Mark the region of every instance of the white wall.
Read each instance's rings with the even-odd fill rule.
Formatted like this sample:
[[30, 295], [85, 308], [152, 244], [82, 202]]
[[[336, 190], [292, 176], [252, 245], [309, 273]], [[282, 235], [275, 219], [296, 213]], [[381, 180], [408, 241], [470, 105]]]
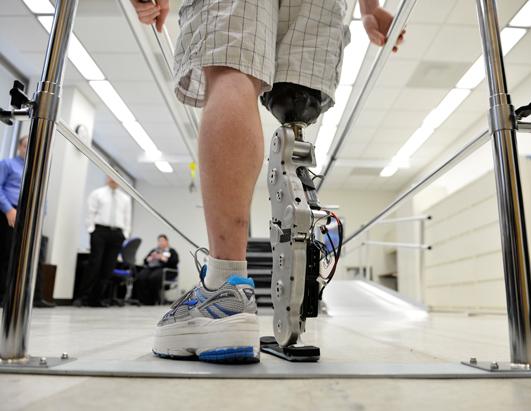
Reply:
[[[43, 232], [49, 239], [47, 261], [57, 266], [54, 293], [54, 298], [61, 299], [72, 299], [75, 277], [76, 260], [79, 243], [79, 223], [83, 218], [81, 213], [85, 199], [83, 196], [88, 164], [87, 158], [60, 135], [56, 134], [54, 142], [46, 205], [46, 213], [44, 223]], [[66, 88], [63, 92], [60, 116], [72, 129], [81, 124], [89, 131], [85, 142], [89, 143], [91, 139], [95, 115], [95, 110], [88, 100], [78, 91], [72, 88]]]
[[481, 312], [502, 312], [506, 311], [501, 249], [496, 193], [493, 172], [491, 171], [472, 183], [454, 193], [426, 211], [434, 218], [426, 224], [426, 241], [433, 246], [433, 251], [426, 253], [424, 273], [424, 291], [425, 303], [435, 310], [451, 310]]
[[[145, 183], [138, 183], [137, 188], [153, 206], [195, 242], [200, 246], [208, 247], [206, 228], [203, 216], [203, 211], [199, 192], [190, 193], [187, 189], [181, 189], [151, 186]], [[134, 201], [134, 213], [132, 233], [131, 237], [139, 237], [143, 240], [137, 256], [139, 264], [149, 250], [156, 245], [157, 236], [162, 233], [167, 234], [171, 245], [179, 252], [180, 262], [180, 267], [179, 285], [181, 289], [189, 289], [198, 282], [198, 273], [190, 253], [196, 250], [164, 224], [160, 222], [143, 208]]]
[[[169, 189], [165, 187], [154, 187], [140, 182], [137, 187], [142, 194], [164, 215], [168, 217], [174, 224], [193, 240], [201, 246], [208, 246], [206, 230], [201, 205], [201, 198], [199, 192], [189, 193], [187, 189]], [[134, 207], [133, 235], [141, 237], [143, 241], [138, 254], [138, 261], [155, 245], [157, 235], [161, 233], [168, 234], [170, 241], [180, 255], [180, 288], [191, 288], [197, 281], [198, 275], [189, 251], [195, 250], [175, 233], [157, 220], [136, 203]], [[373, 216], [375, 210], [382, 208], [394, 197], [394, 193], [386, 192], [358, 192], [328, 191], [324, 190], [320, 195], [321, 203], [326, 204], [337, 204], [341, 206], [337, 214], [345, 220], [347, 234], [349, 233]], [[269, 237], [269, 231], [270, 207], [266, 190], [257, 189], [254, 196], [251, 214], [251, 228], [253, 237]], [[349, 246], [347, 251], [338, 268], [337, 278], [343, 278], [347, 276], [346, 267], [358, 264], [358, 254], [354, 252], [348, 253]], [[376, 272], [385, 272], [383, 253], [384, 249], [378, 248], [370, 251], [373, 255], [372, 261]], [[376, 229], [372, 238], [376, 239], [384, 235], [389, 228], [381, 226]]]
[[[433, 220], [426, 222], [425, 242], [434, 248], [424, 253], [424, 261], [421, 269], [417, 269], [421, 263], [421, 252], [416, 253], [406, 250], [399, 250], [399, 291], [429, 306], [432, 310], [441, 311], [494, 312], [506, 313], [505, 288], [501, 249], [501, 242], [495, 181], [492, 169], [492, 153], [488, 144], [450, 172], [445, 181], [450, 182], [456, 179], [468, 179], [468, 184], [454, 191], [451, 187], [437, 184], [418, 195], [409, 205], [415, 214], [430, 214]], [[531, 223], [531, 159], [520, 155], [520, 163], [526, 220]], [[412, 232], [401, 226], [396, 233], [400, 241], [418, 242], [418, 233]], [[520, 152], [527, 152], [526, 143], [520, 145]], [[530, 224], [528, 223], [528, 238], [530, 234]], [[472, 180], [470, 174], [476, 175]]]

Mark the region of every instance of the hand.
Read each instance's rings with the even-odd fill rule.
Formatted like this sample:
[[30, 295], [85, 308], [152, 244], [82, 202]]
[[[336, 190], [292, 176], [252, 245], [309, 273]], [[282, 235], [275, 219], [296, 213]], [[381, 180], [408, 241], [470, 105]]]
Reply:
[[140, 0], [130, 0], [137, 13], [139, 21], [145, 24], [151, 24], [156, 23], [156, 28], [158, 32], [161, 32], [164, 24], [169, 12], [169, 0], [157, 0], [156, 3], [158, 4], [153, 4], [151, 0], [144, 2]]
[[[387, 40], [387, 34], [393, 20], [394, 16], [382, 7], [377, 7], [370, 13], [362, 16], [362, 21], [369, 38], [372, 43], [379, 46], [383, 46]], [[404, 39], [405, 31], [404, 29], [398, 38], [397, 42], [392, 50], [395, 54], [398, 50], [398, 46], [402, 44]]]
[[10, 227], [14, 227], [15, 225], [16, 218], [17, 212], [15, 208], [12, 209], [5, 213], [8, 223], [8, 224]]

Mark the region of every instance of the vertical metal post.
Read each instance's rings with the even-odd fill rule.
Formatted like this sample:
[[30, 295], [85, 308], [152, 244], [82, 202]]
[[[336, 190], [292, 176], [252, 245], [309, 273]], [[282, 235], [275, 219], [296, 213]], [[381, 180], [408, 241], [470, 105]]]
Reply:
[[[419, 272], [419, 300], [421, 303], [425, 303], [425, 278], [424, 276], [425, 258], [426, 253], [425, 250], [419, 250], [419, 264], [418, 268]], [[426, 219], [422, 219], [418, 221], [419, 225], [419, 244], [425, 244], [426, 242], [425, 229], [425, 225]]]
[[26, 161], [22, 184], [22, 191], [19, 199], [16, 222], [11, 252], [7, 290], [4, 302], [0, 340], [0, 358], [4, 360], [24, 360], [26, 356], [34, 284], [38, 261], [41, 234], [43, 210], [50, 162], [50, 151], [59, 105], [68, 45], [77, 6], [77, 0], [57, 0], [55, 13], [45, 59], [42, 75], [34, 97], [35, 105], [32, 114]]
[[530, 307], [531, 281], [523, 202], [519, 170], [514, 117], [514, 110], [507, 92], [507, 88], [495, 0], [477, 0], [477, 6], [486, 72], [490, 94], [490, 127], [493, 137], [494, 166], [496, 178], [504, 269], [509, 326], [511, 362], [517, 364], [531, 364], [531, 326]]

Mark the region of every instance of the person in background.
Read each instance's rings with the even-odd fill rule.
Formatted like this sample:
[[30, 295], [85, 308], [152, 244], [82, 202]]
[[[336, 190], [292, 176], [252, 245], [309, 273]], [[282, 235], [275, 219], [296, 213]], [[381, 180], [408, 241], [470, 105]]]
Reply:
[[[28, 141], [28, 137], [24, 136], [19, 140], [17, 148], [17, 155], [13, 158], [4, 159], [0, 161], [0, 259], [0, 304], [2, 303], [7, 285], [8, 268], [13, 234], [17, 213], [17, 208], [20, 192]], [[45, 308], [50, 308], [56, 305], [42, 299], [42, 291], [41, 270], [39, 269], [36, 280], [34, 295], [34, 307]], [[39, 262], [42, 263], [43, 259], [42, 249], [39, 255]]]
[[[159, 299], [159, 294], [162, 286], [163, 268], [177, 269], [179, 261], [179, 256], [175, 249], [171, 248], [166, 234], [160, 234], [157, 239], [157, 247], [150, 251], [144, 260], [144, 267], [137, 276], [134, 285], [134, 293], [142, 304], [147, 305], [154, 305]], [[173, 276], [168, 276], [168, 280], [174, 279], [176, 275], [174, 273]]]
[[130, 233], [132, 205], [131, 198], [118, 188], [118, 184], [109, 176], [106, 185], [91, 192], [88, 199], [88, 211], [87, 224], [90, 235], [90, 254], [83, 288], [80, 296], [73, 304], [78, 306], [85, 305], [93, 307], [109, 307], [106, 296], [112, 272], [114, 268], [123, 243]]

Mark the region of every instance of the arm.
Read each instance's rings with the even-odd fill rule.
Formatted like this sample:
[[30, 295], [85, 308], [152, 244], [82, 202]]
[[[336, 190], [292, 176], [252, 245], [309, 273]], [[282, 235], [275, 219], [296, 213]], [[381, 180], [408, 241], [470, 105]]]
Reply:
[[147, 266], [152, 259], [151, 257], [152, 255], [155, 251], [155, 249], [152, 249], [147, 255], [144, 260], [144, 265]]
[[9, 170], [6, 161], [0, 161], [0, 210], [5, 214], [8, 221], [9, 226], [14, 227], [16, 218], [16, 210], [8, 199], [4, 191], [3, 187], [7, 179], [9, 174]]
[[169, 0], [157, 0], [155, 5], [151, 0], [130, 0], [137, 13], [139, 21], [145, 24], [150, 25], [154, 23], [156, 24], [156, 28], [158, 32], [162, 32], [162, 29], [170, 9], [169, 6]]
[[[387, 40], [387, 35], [393, 20], [393, 15], [379, 5], [379, 0], [359, 0], [360, 4], [360, 9], [362, 17], [362, 21], [369, 38], [372, 43], [379, 46], [383, 46]], [[403, 42], [405, 31], [403, 31], [400, 35], [395, 46], [393, 48], [393, 52], [397, 52], [399, 45]]]
[[9, 170], [5, 161], [0, 161], [0, 209], [3, 213], [7, 213], [9, 211], [13, 208], [5, 193], [3, 188], [9, 174]]
[[166, 261], [165, 266], [165, 267], [169, 268], [176, 269], [179, 262], [179, 258], [177, 252], [172, 248], [170, 248], [170, 256], [168, 260]]

